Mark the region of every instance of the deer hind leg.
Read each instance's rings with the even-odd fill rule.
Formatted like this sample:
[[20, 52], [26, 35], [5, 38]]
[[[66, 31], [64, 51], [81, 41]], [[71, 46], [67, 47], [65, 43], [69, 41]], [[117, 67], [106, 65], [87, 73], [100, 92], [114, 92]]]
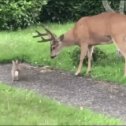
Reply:
[[91, 46], [90, 46], [88, 50], [87, 57], [88, 55], [88, 65], [86, 73], [87, 76], [91, 70], [91, 66], [92, 58], [93, 48], [95, 47]]
[[82, 68], [84, 59], [87, 54], [88, 50], [88, 45], [86, 44], [82, 44], [84, 45], [81, 45], [80, 49], [81, 47], [80, 60], [78, 67], [78, 68], [75, 74], [77, 77], [81, 72]]
[[115, 43], [118, 47], [125, 60], [124, 73], [125, 78], [126, 76], [126, 39], [125, 39], [123, 35], [123, 37], [119, 36], [119, 37], [115, 39]]

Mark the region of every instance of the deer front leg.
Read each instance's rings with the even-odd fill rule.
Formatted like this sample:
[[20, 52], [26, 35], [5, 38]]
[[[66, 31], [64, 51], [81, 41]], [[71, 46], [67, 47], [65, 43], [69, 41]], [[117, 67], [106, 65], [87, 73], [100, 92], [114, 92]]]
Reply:
[[124, 77], [126, 77], [126, 56], [125, 58], [125, 62], [124, 73]]
[[91, 70], [91, 65], [92, 57], [93, 49], [95, 49], [91, 46], [90, 48], [89, 46], [88, 52], [87, 56], [88, 54], [88, 67], [86, 73], [87, 76]]
[[81, 45], [80, 50], [81, 48], [80, 59], [80, 60], [78, 68], [75, 74], [77, 77], [81, 72], [82, 68], [84, 59], [87, 54], [88, 48], [88, 46], [86, 45]]

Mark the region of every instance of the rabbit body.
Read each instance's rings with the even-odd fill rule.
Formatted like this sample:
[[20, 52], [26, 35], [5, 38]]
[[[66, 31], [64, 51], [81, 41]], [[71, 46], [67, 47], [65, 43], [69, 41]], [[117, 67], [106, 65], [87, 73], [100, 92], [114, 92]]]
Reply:
[[20, 76], [20, 69], [21, 71], [20, 67], [20, 64], [17, 59], [15, 62], [13, 59], [12, 63], [12, 67], [11, 71], [12, 81], [18, 81]]

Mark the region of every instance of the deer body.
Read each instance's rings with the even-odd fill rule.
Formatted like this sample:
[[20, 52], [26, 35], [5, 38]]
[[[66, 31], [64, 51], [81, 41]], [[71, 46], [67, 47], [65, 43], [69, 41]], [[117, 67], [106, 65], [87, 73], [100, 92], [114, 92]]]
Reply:
[[92, 58], [93, 46], [103, 44], [107, 44], [114, 42], [121, 52], [125, 59], [125, 77], [126, 75], [126, 16], [118, 13], [108, 12], [104, 12], [106, 13], [103, 13], [93, 16], [82, 17], [75, 25], [72, 29], [67, 32], [59, 37], [60, 38], [52, 39], [51, 50], [51, 57], [53, 57], [57, 56], [59, 52], [63, 47], [76, 44], [80, 46], [81, 51], [80, 56], [80, 62], [76, 73], [74, 74], [76, 75], [80, 74], [82, 68], [83, 62], [84, 59], [87, 54], [88, 58], [88, 63], [87, 74], [90, 72], [91, 68], [91, 62]]

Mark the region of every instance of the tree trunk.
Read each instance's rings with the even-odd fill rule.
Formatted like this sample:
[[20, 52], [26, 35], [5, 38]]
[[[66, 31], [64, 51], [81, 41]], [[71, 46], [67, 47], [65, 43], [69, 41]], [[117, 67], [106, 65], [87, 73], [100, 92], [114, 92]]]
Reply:
[[122, 14], [124, 14], [125, 0], [121, 0], [120, 3], [119, 8], [119, 12]]
[[125, 2], [125, 0], [120, 0], [119, 9], [115, 11], [116, 10], [112, 9], [110, 5], [108, 0], [102, 0], [102, 4], [106, 11], [109, 12], [116, 12], [117, 11], [121, 13], [122, 14], [124, 14]]
[[[115, 12], [111, 7], [108, 1], [109, 0], [102, 0], [102, 4], [106, 11], [109, 12]], [[122, 7], [122, 6], [121, 5], [121, 7]]]

